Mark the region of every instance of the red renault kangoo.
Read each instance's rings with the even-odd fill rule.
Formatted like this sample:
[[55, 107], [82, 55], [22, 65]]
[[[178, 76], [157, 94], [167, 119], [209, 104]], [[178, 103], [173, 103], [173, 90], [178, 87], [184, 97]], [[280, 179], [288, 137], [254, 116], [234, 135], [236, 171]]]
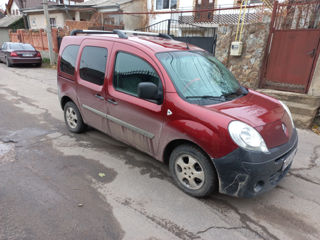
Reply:
[[170, 36], [162, 34], [117, 30], [111, 32], [76, 30], [69, 36], [63, 38], [58, 59], [58, 80], [59, 98], [67, 128], [74, 133], [80, 133], [89, 125], [123, 142], [132, 146], [169, 165], [170, 172], [177, 186], [190, 195], [197, 197], [204, 197], [215, 191], [238, 197], [251, 197], [271, 189], [285, 176], [291, 165], [296, 152], [298, 139], [290, 111], [284, 103], [272, 98], [241, 86], [227, 68], [212, 55], [197, 47], [173, 40]]

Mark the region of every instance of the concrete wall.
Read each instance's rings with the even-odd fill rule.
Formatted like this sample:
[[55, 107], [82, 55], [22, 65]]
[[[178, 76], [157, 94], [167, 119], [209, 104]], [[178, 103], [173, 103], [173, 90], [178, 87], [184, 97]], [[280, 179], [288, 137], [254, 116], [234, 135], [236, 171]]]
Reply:
[[[45, 28], [45, 18], [43, 13], [37, 13], [35, 14], [29, 14], [28, 17], [29, 25], [31, 29], [40, 29]], [[56, 27], [64, 27], [64, 23], [67, 18], [66, 14], [64, 13], [54, 12], [50, 12], [49, 17], [51, 18], [55, 18], [56, 20]]]
[[[123, 15], [123, 20], [124, 28], [127, 30], [132, 30], [144, 27], [147, 23], [147, 16], [143, 14], [138, 14], [140, 15]], [[136, 0], [122, 5], [121, 4], [120, 9], [124, 12], [146, 12], [147, 10], [147, 5], [145, 1], [146, 0]]]
[[316, 96], [320, 96], [320, 57], [319, 55], [316, 66], [312, 79], [308, 93], [308, 95]]
[[10, 41], [9, 34], [9, 30], [5, 28], [6, 29], [0, 29], [0, 48], [4, 42], [6, 42]]
[[241, 57], [230, 56], [230, 50], [231, 42], [235, 40], [236, 28], [238, 27], [235, 25], [230, 25], [220, 26], [217, 31], [218, 37], [216, 48], [216, 57], [226, 65], [240, 82], [245, 86], [252, 88], [257, 88], [259, 83], [260, 73], [261, 67], [263, 62], [264, 52], [266, 45], [269, 32], [269, 23], [258, 23], [254, 24], [244, 25], [243, 42], [243, 52]]

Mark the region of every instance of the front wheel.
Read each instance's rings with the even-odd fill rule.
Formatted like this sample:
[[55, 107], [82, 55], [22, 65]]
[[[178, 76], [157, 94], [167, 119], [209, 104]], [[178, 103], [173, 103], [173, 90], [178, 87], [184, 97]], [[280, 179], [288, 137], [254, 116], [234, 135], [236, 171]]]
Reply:
[[6, 63], [7, 67], [12, 67], [13, 66], [12, 62], [11, 64], [8, 58], [6, 58]]
[[80, 133], [84, 131], [86, 126], [84, 123], [81, 115], [80, 112], [77, 107], [73, 102], [70, 101], [66, 103], [64, 107], [64, 116], [65, 122], [68, 128], [68, 130], [74, 133]]
[[186, 145], [181, 145], [174, 149], [170, 157], [169, 167], [172, 176], [179, 188], [188, 194], [194, 197], [205, 197], [217, 190], [218, 184], [217, 175], [213, 165], [210, 160], [201, 150], [194, 146], [189, 144], [184, 144]]

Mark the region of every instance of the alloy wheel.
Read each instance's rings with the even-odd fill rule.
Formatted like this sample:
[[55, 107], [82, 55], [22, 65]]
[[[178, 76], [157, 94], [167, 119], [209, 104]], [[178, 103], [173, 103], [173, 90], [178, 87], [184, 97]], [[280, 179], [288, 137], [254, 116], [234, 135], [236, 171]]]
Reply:
[[78, 120], [77, 115], [75, 111], [72, 107], [68, 107], [66, 111], [66, 118], [67, 122], [71, 129], [72, 128], [76, 128], [78, 123]]
[[175, 169], [176, 175], [181, 184], [182, 184], [188, 188], [194, 190], [200, 189], [204, 183], [205, 179], [205, 174], [203, 168], [198, 160], [190, 155], [186, 154], [179, 156], [175, 163]]

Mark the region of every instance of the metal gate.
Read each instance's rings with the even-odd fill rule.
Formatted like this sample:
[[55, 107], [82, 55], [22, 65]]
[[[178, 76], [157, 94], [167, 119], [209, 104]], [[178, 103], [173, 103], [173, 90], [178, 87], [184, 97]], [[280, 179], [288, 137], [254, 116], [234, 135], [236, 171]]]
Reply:
[[261, 77], [260, 87], [294, 92], [307, 93], [315, 66], [316, 60], [319, 54], [320, 48], [320, 1], [308, 2], [304, 2], [285, 4], [281, 4], [275, 3], [272, 18], [269, 37], [265, 55], [265, 59]]
[[195, 45], [201, 48], [206, 50], [211, 53], [215, 53], [216, 42], [217, 38], [216, 32], [216, 28], [212, 27], [203, 27], [188, 23], [181, 20], [167, 19], [140, 29], [134, 29], [137, 31], [155, 32], [160, 33], [171, 35], [174, 39], [180, 41]]

